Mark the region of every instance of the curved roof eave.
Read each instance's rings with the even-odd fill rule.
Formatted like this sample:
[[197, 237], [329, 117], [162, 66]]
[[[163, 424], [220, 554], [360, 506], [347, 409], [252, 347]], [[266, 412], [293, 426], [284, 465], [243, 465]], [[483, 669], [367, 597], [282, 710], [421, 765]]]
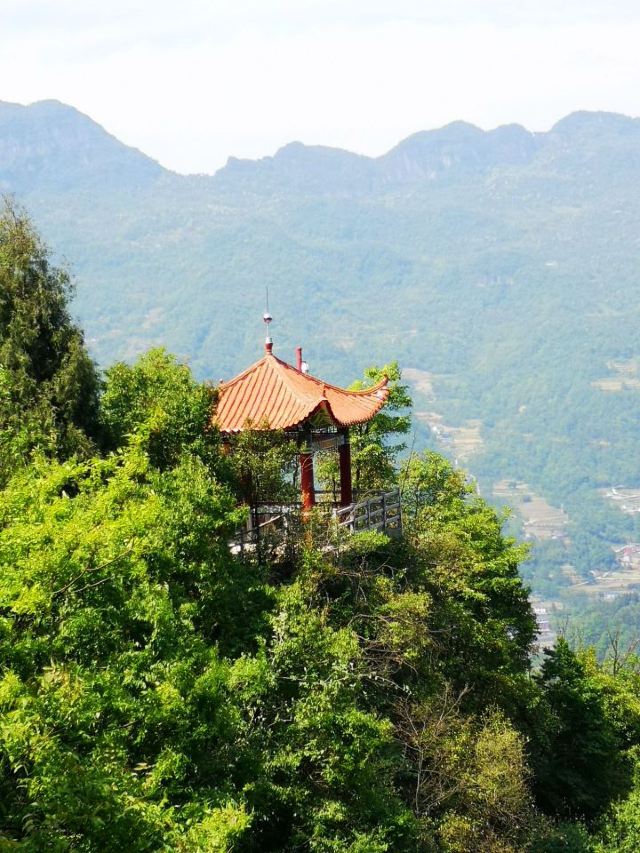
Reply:
[[[224, 433], [236, 434], [248, 428], [259, 429], [296, 429], [313, 416], [321, 407], [325, 408], [331, 421], [338, 427], [344, 428], [366, 422], [376, 415], [387, 400], [388, 377], [384, 376], [379, 382], [367, 389], [351, 390], [341, 388], [309, 374], [305, 374], [270, 353], [268, 353], [228, 382], [219, 384], [220, 394], [217, 409], [212, 415], [211, 421]], [[247, 392], [242, 390], [243, 380], [253, 381], [248, 378], [261, 371], [265, 374], [264, 383], [267, 389], [277, 389], [275, 394], [265, 393], [266, 409], [262, 415], [256, 411], [255, 393], [244, 399]], [[271, 425], [269, 425], [269, 402], [276, 407], [271, 413]], [[231, 394], [228, 406], [224, 406], [224, 397]], [[365, 400], [374, 405], [362, 407]], [[239, 421], [245, 410], [244, 422]], [[347, 409], [339, 414], [336, 409]], [[333, 406], [329, 397], [335, 397]], [[225, 415], [231, 420], [225, 424]], [[253, 382], [262, 381], [256, 376]], [[295, 420], [285, 420], [295, 415]], [[238, 385], [242, 387], [234, 392]], [[353, 410], [349, 412], [350, 404]]]

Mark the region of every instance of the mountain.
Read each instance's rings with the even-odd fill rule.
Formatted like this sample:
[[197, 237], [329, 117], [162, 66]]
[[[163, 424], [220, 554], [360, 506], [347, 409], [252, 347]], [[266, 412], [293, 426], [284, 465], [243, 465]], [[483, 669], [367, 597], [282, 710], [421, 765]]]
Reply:
[[379, 160], [390, 183], [410, 183], [426, 179], [435, 180], [452, 176], [470, 176], [493, 168], [527, 163], [537, 151], [538, 141], [535, 135], [518, 125], [503, 126], [489, 132], [485, 132], [470, 124], [458, 121], [438, 130], [416, 133], [399, 144]]
[[27, 107], [17, 104], [0, 102], [0, 186], [3, 190], [22, 193], [38, 192], [45, 187], [50, 190], [72, 190], [80, 185], [105, 188], [112, 180], [132, 186], [144, 185], [160, 176], [164, 171], [160, 165], [140, 152], [125, 145], [107, 133], [96, 123], [75, 109], [53, 100], [46, 100]]
[[[640, 432], [637, 428], [640, 387], [640, 196], [640, 121], [617, 114], [577, 112], [561, 120], [547, 133], [532, 133], [516, 124], [485, 131], [464, 122], [414, 134], [377, 159], [295, 142], [256, 162], [232, 158], [215, 176], [179, 176], [122, 143], [73, 108], [49, 101], [27, 106], [0, 103], [0, 186], [23, 202], [50, 243], [77, 275], [76, 307], [94, 354], [103, 365], [160, 343], [189, 358], [198, 375], [227, 379], [260, 354], [265, 286], [269, 286], [276, 351], [286, 358], [301, 343], [313, 371], [339, 382], [349, 381], [371, 362], [398, 358], [412, 383], [419, 415], [419, 441], [435, 442], [471, 470], [487, 498], [512, 502], [537, 548], [527, 571], [537, 593], [557, 597], [562, 591], [610, 594], [602, 576], [616, 566], [613, 547], [640, 540], [636, 514], [605, 495], [612, 485], [640, 489]], [[640, 583], [640, 576], [623, 576], [622, 586]]]

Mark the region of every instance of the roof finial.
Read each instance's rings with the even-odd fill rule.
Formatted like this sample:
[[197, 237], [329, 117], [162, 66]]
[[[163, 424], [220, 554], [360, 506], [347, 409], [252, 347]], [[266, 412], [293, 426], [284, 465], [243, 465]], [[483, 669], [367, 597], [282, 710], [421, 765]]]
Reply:
[[268, 285], [266, 288], [266, 310], [263, 316], [263, 321], [266, 325], [267, 333], [265, 341], [265, 351], [269, 354], [272, 352], [273, 342], [270, 336], [269, 330], [269, 326], [273, 319], [269, 311], [269, 300]]

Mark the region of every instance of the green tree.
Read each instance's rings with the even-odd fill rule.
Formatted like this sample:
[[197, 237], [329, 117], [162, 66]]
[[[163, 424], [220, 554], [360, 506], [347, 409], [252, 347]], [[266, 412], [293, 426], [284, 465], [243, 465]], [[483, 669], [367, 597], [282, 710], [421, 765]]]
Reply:
[[628, 791], [630, 783], [630, 766], [624, 755], [625, 744], [615, 719], [608, 709], [604, 685], [589, 669], [585, 661], [572, 650], [564, 638], [560, 636], [554, 649], [548, 649], [537, 679], [543, 691], [534, 743], [535, 784], [537, 799], [546, 811], [566, 817], [580, 817], [590, 821], [603, 813], [611, 802]]
[[454, 506], [460, 507], [460, 501], [473, 493], [473, 489], [467, 482], [465, 473], [459, 469], [455, 469], [445, 457], [433, 451], [426, 451], [422, 454], [412, 454], [402, 465], [399, 479], [401, 487], [404, 518], [410, 527], [420, 524], [424, 524], [425, 518], [442, 512], [443, 508]]
[[101, 401], [101, 418], [106, 448], [112, 450], [125, 446], [134, 434], [139, 446], [143, 447], [156, 467], [163, 469], [174, 466], [187, 448], [213, 468], [220, 469], [220, 435], [210, 425], [212, 410], [216, 397], [215, 389], [207, 383], [200, 383], [195, 380], [188, 366], [179, 362], [162, 348], [149, 350], [131, 365], [121, 362], [116, 363], [106, 371], [104, 389]]
[[5, 480], [16, 467], [30, 458], [34, 448], [65, 459], [75, 452], [89, 453], [98, 429], [98, 398], [99, 382], [96, 370], [84, 347], [82, 331], [71, 321], [68, 307], [72, 292], [69, 273], [51, 263], [49, 252], [24, 213], [10, 202], [5, 202], [0, 218], [0, 480]]
[[529, 550], [503, 534], [504, 518], [477, 495], [463, 474], [437, 453], [427, 452], [422, 455], [413, 454], [404, 464], [400, 474], [404, 507], [407, 516], [406, 535], [416, 551], [420, 571], [437, 607], [434, 627], [440, 632], [440, 643], [444, 649], [442, 667], [458, 690], [471, 683], [475, 686], [468, 699], [480, 707], [498, 697], [502, 708], [515, 715], [527, 703], [532, 689], [529, 680], [530, 653], [536, 630], [535, 618], [519, 570]]
[[595, 853], [636, 853], [640, 846], [640, 772], [636, 763], [634, 775], [634, 783], [632, 789], [627, 797], [613, 804], [608, 814], [603, 819], [597, 842], [594, 846]]
[[201, 849], [188, 837], [210, 838], [204, 848], [213, 850], [234, 824], [238, 832], [250, 822], [247, 814], [229, 797], [234, 777], [239, 788], [253, 776], [252, 761], [242, 746], [244, 722], [233, 696], [230, 661], [242, 650], [251, 651], [270, 599], [251, 567], [231, 560], [226, 538], [240, 519], [231, 493], [213, 479], [203, 461], [189, 453], [170, 469], [158, 470], [135, 444], [105, 460], [42, 464], [15, 478], [0, 497], [0, 668], [0, 797], [4, 837], [25, 841], [26, 849], [151, 850], [170, 848]]
[[[394, 361], [382, 367], [371, 366], [364, 371], [364, 378], [356, 382], [350, 387], [354, 390], [359, 390], [377, 383], [386, 375], [388, 382], [388, 397], [381, 411], [369, 422], [350, 428], [350, 438], [352, 449], [352, 464], [355, 493], [364, 494], [373, 490], [388, 488], [396, 482], [396, 464], [399, 454], [407, 447], [402, 437], [409, 433], [411, 426], [411, 412], [412, 401], [408, 391], [408, 386], [401, 383], [402, 376], [398, 363]], [[400, 441], [394, 440], [400, 437]]]

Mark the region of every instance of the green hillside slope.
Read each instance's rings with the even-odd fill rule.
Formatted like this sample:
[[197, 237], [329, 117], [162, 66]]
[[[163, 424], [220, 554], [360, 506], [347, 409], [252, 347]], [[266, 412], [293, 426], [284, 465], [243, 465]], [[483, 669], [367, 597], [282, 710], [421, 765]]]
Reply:
[[179, 176], [117, 141], [89, 119], [63, 104], [45, 102], [27, 107], [0, 103], [0, 187], [24, 202], [48, 240], [61, 250], [78, 279], [76, 308], [95, 356], [104, 364], [160, 343], [189, 358], [197, 375], [226, 379], [259, 354], [264, 287], [269, 285], [277, 351], [286, 357], [301, 343], [313, 371], [339, 382], [349, 380], [370, 362], [398, 358], [412, 381], [425, 439], [440, 444], [474, 473], [484, 493], [517, 504], [538, 547], [528, 570], [538, 592], [556, 596], [559, 588], [588, 581], [588, 592], [600, 589], [595, 577], [614, 567], [614, 545], [640, 539], [636, 519], [602, 494], [613, 485], [640, 487], [640, 440], [638, 436], [640, 248], [640, 121], [611, 113], [575, 113], [545, 133], [533, 134], [515, 124], [487, 132], [461, 122], [413, 135], [379, 159], [294, 142], [259, 162], [232, 160], [214, 176]]

